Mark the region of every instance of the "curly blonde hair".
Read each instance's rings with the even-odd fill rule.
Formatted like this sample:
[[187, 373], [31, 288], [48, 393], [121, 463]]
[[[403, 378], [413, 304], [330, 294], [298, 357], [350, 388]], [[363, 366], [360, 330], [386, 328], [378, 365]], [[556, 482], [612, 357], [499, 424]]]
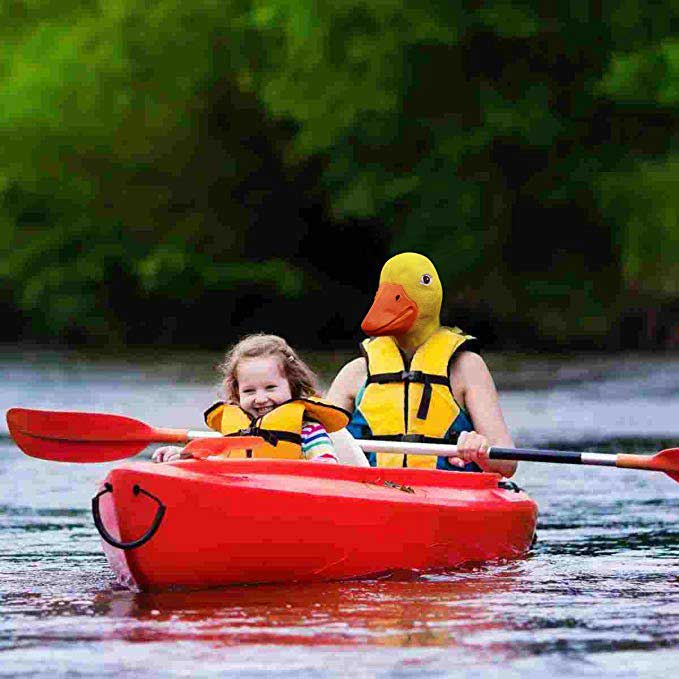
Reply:
[[244, 337], [228, 351], [223, 362], [217, 366], [218, 371], [223, 375], [222, 387], [224, 400], [229, 404], [239, 404], [239, 395], [236, 371], [239, 363], [242, 359], [265, 357], [272, 357], [276, 358], [281, 369], [289, 384], [292, 398], [297, 398], [316, 395], [318, 390], [317, 385], [317, 376], [313, 371], [297, 354], [284, 339], [275, 335], [259, 333]]

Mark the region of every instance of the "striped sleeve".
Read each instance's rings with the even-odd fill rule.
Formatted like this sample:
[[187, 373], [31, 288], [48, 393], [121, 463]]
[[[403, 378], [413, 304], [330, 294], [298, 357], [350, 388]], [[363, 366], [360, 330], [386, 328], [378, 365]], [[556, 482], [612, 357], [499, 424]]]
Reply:
[[303, 425], [301, 433], [302, 442], [301, 444], [303, 457], [309, 460], [328, 462], [338, 462], [331, 439], [323, 426], [315, 422], [308, 422]]

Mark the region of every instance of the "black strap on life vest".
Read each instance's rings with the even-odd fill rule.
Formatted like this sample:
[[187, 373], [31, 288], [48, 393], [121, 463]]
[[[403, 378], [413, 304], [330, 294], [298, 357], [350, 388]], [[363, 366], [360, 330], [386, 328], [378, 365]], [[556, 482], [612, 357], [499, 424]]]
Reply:
[[381, 373], [368, 376], [367, 383], [385, 384], [390, 383], [423, 383], [424, 387], [417, 413], [417, 418], [423, 420], [427, 418], [432, 392], [432, 384], [450, 385], [448, 376], [429, 374], [422, 371], [403, 371], [388, 373]]
[[295, 444], [301, 445], [302, 440], [301, 435], [292, 432], [279, 430], [263, 429], [253, 425], [252, 426], [227, 435], [228, 436], [254, 436], [262, 438], [269, 444], [273, 446], [277, 445], [279, 441], [286, 441]]

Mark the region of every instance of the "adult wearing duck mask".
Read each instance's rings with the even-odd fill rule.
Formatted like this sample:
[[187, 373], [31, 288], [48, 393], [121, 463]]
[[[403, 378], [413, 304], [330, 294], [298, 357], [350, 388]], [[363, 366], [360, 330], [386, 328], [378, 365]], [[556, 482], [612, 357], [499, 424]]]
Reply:
[[441, 327], [440, 318], [443, 290], [436, 269], [429, 259], [417, 253], [402, 253], [391, 258], [384, 265], [375, 299], [361, 326], [368, 337], [361, 345], [363, 356], [348, 363], [341, 369], [330, 388], [326, 398], [354, 414], [347, 428], [354, 438], [448, 443], [457, 445], [457, 455], [448, 458], [395, 453], [370, 453], [367, 458], [373, 466], [435, 468], [459, 471], [487, 471], [513, 476], [517, 462], [488, 460], [488, 446], [515, 447], [502, 415], [495, 386], [486, 364], [477, 352], [477, 341], [457, 328]]

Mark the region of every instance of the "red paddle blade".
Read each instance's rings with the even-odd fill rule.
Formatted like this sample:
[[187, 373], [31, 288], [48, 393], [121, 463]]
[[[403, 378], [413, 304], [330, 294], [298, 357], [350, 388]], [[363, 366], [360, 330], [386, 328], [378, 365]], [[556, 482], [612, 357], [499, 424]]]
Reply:
[[7, 411], [7, 423], [11, 436], [20, 449], [27, 455], [47, 460], [77, 462], [103, 462], [129, 457], [141, 451], [152, 441], [157, 440], [154, 429], [139, 421], [118, 415], [45, 411], [15, 408]]
[[673, 448], [671, 449], [666, 449], [655, 454], [651, 458], [656, 469], [663, 471], [674, 480], [679, 483], [679, 448]]
[[148, 425], [138, 420], [120, 415], [95, 413], [48, 411], [14, 408], [8, 411], [7, 420], [11, 432], [13, 427], [25, 434], [38, 438], [68, 441], [111, 442], [116, 441], [150, 442], [155, 440], [156, 430]]
[[196, 439], [190, 442], [184, 449], [186, 452], [190, 452], [193, 457], [203, 459], [212, 456], [221, 455], [229, 452], [233, 450], [253, 450], [261, 447], [264, 443], [262, 438], [251, 436], [229, 436], [229, 437], [205, 439]]
[[17, 446], [26, 454], [39, 459], [63, 462], [83, 463], [112, 461], [127, 458], [137, 454], [147, 447], [148, 443], [112, 442], [64, 441], [36, 438], [28, 434], [13, 432], [12, 437]]

